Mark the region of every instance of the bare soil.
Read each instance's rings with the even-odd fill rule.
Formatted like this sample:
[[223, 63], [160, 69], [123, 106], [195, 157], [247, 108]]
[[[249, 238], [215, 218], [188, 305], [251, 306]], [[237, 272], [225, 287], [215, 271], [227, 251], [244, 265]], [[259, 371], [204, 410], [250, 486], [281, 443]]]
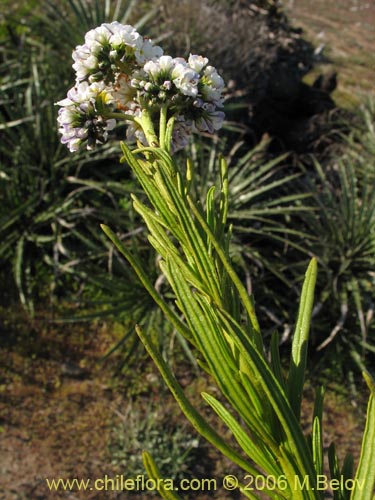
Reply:
[[[50, 500], [67, 498], [93, 500], [125, 498], [134, 498], [134, 493], [118, 491], [69, 490], [50, 491], [45, 479], [83, 479], [114, 478], [119, 474], [127, 475], [127, 471], [120, 469], [114, 464], [110, 446], [114, 439], [113, 431], [125, 417], [135, 401], [144, 401], [143, 408], [147, 411], [147, 402], [152, 400], [170, 420], [180, 413], [176, 404], [161, 385], [152, 363], [140, 363], [134, 368], [138, 382], [133, 377], [113, 376], [118, 358], [110, 358], [110, 363], [103, 363], [102, 357], [116, 339], [106, 325], [94, 324], [89, 327], [81, 326], [52, 328], [41, 324], [39, 329], [19, 327], [19, 334], [14, 331], [2, 332], [0, 350], [0, 500]], [[349, 399], [329, 390], [326, 400], [324, 419], [324, 441], [326, 449], [334, 439], [341, 459], [350, 451], [358, 461], [364, 422], [364, 406], [355, 407]], [[201, 477], [215, 477], [219, 481], [226, 475], [236, 471], [209, 447], [205, 451], [205, 458], [196, 466]], [[314, 394], [308, 388], [304, 404], [303, 423], [306, 433], [310, 432]], [[191, 393], [199, 394], [206, 382], [196, 379], [187, 371], [182, 382]], [[202, 500], [213, 498], [227, 500], [239, 498], [222, 490], [209, 494], [196, 492], [195, 498]], [[151, 497], [149, 493], [143, 492], [137, 498]]]
[[306, 79], [312, 81], [319, 72], [327, 73], [332, 70], [337, 71], [339, 84], [333, 96], [338, 105], [348, 107], [358, 104], [363, 96], [364, 92], [375, 94], [375, 0], [337, 0], [331, 3], [324, 0], [283, 0], [287, 13], [292, 22], [303, 29], [304, 35], [316, 48], [318, 64]]
[[[116, 399], [111, 388], [111, 373], [104, 367], [99, 367], [98, 362], [111, 339], [99, 329], [75, 327], [73, 331], [65, 326], [59, 330], [49, 328], [28, 332], [23, 327], [18, 338], [8, 332], [8, 343], [0, 349], [0, 494], [2, 500], [73, 498], [81, 497], [65, 492], [48, 492], [45, 478], [100, 477], [105, 473], [110, 474], [107, 455], [109, 434], [113, 421]], [[87, 492], [84, 499], [98, 498]]]
[[[181, 419], [180, 429], [186, 429], [186, 423], [173, 399], [162, 382], [152, 362], [145, 355], [124, 375], [115, 373], [123, 357], [119, 352], [104, 361], [104, 356], [119, 339], [113, 326], [97, 323], [89, 325], [50, 325], [44, 321], [28, 325], [24, 318], [14, 323], [0, 317], [0, 500], [50, 500], [66, 498], [92, 500], [155, 497], [151, 492], [123, 492], [115, 485], [115, 491], [97, 491], [91, 487], [86, 490], [49, 489], [47, 480], [69, 479], [90, 480], [109, 478], [113, 479], [122, 475], [127, 479], [135, 476], [125, 468], [117, 464], [112, 451], [117, 439], [116, 431], [121, 425], [126, 439], [131, 439], [132, 433], [126, 434], [128, 426], [135, 420], [128, 414], [135, 407], [139, 416], [156, 407], [164, 420], [176, 426], [175, 420]], [[202, 455], [202, 464], [198, 458], [195, 469], [198, 477], [220, 477], [233, 471], [230, 464], [218, 459], [214, 451], [204, 444], [200, 448]], [[181, 383], [200, 395], [200, 390], [194, 391], [192, 384], [202, 384], [200, 380], [193, 377], [190, 368], [182, 375]], [[237, 497], [220, 492], [219, 499], [226, 500]], [[203, 494], [198, 499], [218, 498], [213, 490], [209, 497]]]

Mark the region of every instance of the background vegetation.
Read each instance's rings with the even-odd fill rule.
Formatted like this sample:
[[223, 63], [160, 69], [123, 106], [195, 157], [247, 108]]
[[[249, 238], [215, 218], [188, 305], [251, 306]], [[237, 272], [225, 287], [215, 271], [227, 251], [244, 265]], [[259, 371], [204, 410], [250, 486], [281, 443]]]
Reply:
[[[217, 137], [195, 138], [180, 158], [192, 157], [198, 173], [194, 188], [198, 196], [217, 179], [219, 153], [225, 156], [229, 162], [231, 199], [229, 216], [234, 229], [232, 257], [249, 290], [255, 293], [263, 331], [268, 337], [277, 328], [288, 352], [299, 290], [309, 257], [318, 257], [319, 271], [310, 360], [311, 376], [325, 374], [328, 379], [356, 381], [361, 368], [374, 366], [375, 194], [375, 100], [364, 83], [362, 94], [348, 100], [347, 78], [343, 89], [335, 90], [336, 75], [322, 66], [328, 56], [292, 24], [293, 2], [287, 2], [290, 10], [273, 0], [187, 2], [183, 1], [75, 0], [35, 2], [4, 2], [0, 28], [0, 215], [1, 343], [3, 355], [22, 352], [25, 359], [55, 360], [58, 373], [52, 386], [42, 381], [43, 391], [57, 391], [62, 379], [85, 380], [100, 358], [129, 377], [130, 366], [149, 370], [134, 332], [136, 322], [152, 332], [169, 363], [182, 366], [181, 376], [199, 386], [199, 378], [192, 350], [177, 336], [170, 345], [159, 313], [131, 271], [102, 234], [98, 223], [109, 224], [141, 259], [149, 275], [168, 300], [174, 300], [156, 268], [157, 256], [148, 247], [146, 233], [130, 204], [130, 193], [140, 189], [120, 163], [117, 140], [93, 152], [68, 153], [58, 140], [55, 102], [64, 96], [72, 80], [71, 51], [89, 29], [112, 19], [136, 25], [140, 31], [161, 42], [170, 53], [184, 56], [191, 52], [206, 53], [228, 80], [226, 129]], [[116, 378], [110, 382], [111, 388], [134, 399], [135, 413], [147, 411], [150, 420], [141, 425], [131, 425], [131, 434], [118, 423], [108, 449], [112, 464], [121, 464], [138, 451], [140, 436], [164, 457], [185, 456], [198, 445], [187, 431], [170, 430], [176, 437], [172, 452], [154, 429], [164, 421], [146, 401], [147, 383], [133, 375], [125, 390]], [[5, 391], [16, 370], [25, 371], [16, 357], [6, 363], [0, 382]], [[97, 353], [92, 361], [80, 348], [94, 344]], [[115, 130], [116, 140], [124, 135], [123, 126]], [[102, 348], [97, 345], [97, 336], [105, 335]], [[4, 417], [4, 430], [10, 422]], [[365, 69], [370, 61], [362, 60]]]

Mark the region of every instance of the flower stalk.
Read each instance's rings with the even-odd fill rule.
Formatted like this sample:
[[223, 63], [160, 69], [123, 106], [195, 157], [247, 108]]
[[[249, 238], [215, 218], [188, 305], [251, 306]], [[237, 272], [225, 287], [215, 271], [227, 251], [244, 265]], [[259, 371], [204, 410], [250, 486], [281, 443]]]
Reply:
[[159, 141], [157, 136], [155, 132], [154, 125], [151, 116], [147, 108], [142, 110], [141, 118], [134, 118], [134, 122], [136, 122], [141, 128], [145, 136], [147, 143], [153, 148], [157, 148], [159, 145]]

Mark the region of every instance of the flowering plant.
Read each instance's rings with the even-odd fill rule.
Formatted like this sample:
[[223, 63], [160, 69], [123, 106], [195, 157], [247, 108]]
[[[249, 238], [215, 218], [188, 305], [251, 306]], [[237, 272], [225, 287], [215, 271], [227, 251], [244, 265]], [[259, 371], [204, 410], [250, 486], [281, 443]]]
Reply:
[[[208, 64], [208, 59], [197, 55], [190, 55], [188, 60], [163, 55], [162, 49], [143, 37], [132, 27], [115, 22], [98, 27], [88, 32], [85, 37], [85, 44], [76, 48], [73, 53], [76, 84], [68, 93], [67, 98], [57, 103], [60, 107], [58, 120], [63, 141], [72, 152], [77, 150], [80, 146], [86, 144], [87, 149], [93, 149], [97, 143], [102, 143], [107, 140], [109, 131], [114, 128], [117, 120], [123, 120], [129, 124], [127, 135], [128, 140], [136, 139], [143, 145], [157, 146], [158, 142], [153, 125], [155, 115], [160, 114], [160, 126], [156, 131], [160, 136], [161, 146], [173, 152], [186, 146], [191, 132], [207, 132], [211, 133], [220, 128], [224, 118], [222, 93], [224, 86], [223, 80], [214, 68]], [[174, 125], [170, 142], [164, 144], [165, 136], [165, 127], [168, 119], [173, 119]]]
[[[136, 175], [148, 199], [147, 206], [133, 195], [134, 207], [147, 225], [150, 243], [160, 256], [160, 267], [176, 298], [176, 308], [167, 303], [150, 281], [141, 264], [109, 227], [103, 226], [104, 231], [132, 266], [148, 292], [174, 327], [194, 348], [200, 363], [216, 383], [223, 398], [219, 400], [205, 391], [201, 396], [229, 429], [242, 451], [223, 438], [191, 404], [169, 367], [147, 334], [138, 328], [139, 335], [185, 415], [202, 435], [248, 474], [263, 478], [262, 495], [283, 499], [323, 499], [330, 486], [337, 500], [372, 500], [375, 480], [375, 385], [368, 374], [364, 374], [371, 392], [360, 461], [355, 474], [350, 459], [340, 469], [334, 447], [329, 450], [330, 480], [320, 481], [324, 473], [322, 427], [322, 390], [317, 392], [310, 439], [304, 436], [300, 422], [301, 405], [309, 330], [317, 269], [315, 258], [309, 265], [303, 285], [288, 371], [284, 373], [279, 360], [278, 336], [273, 334], [270, 357], [267, 357], [253, 302], [232, 266], [229, 249], [231, 230], [226, 223], [228, 207], [228, 176], [225, 161], [221, 161], [221, 190], [215, 198], [215, 187], [208, 189], [205, 207], [191, 197], [191, 187], [194, 180], [194, 165], [188, 160], [184, 174], [171, 154], [185, 146], [192, 132], [215, 132], [223, 122], [223, 80], [204, 56], [191, 55], [187, 60], [163, 55], [161, 48], [139, 35], [132, 27], [114, 23], [103, 25], [87, 33], [84, 45], [76, 48], [73, 56], [77, 79], [67, 98], [60, 102], [59, 121], [62, 140], [73, 152], [83, 145], [90, 149], [105, 141], [119, 119], [128, 123], [127, 140], [137, 140], [137, 148], [132, 151], [126, 143], [122, 143], [123, 159]], [[244, 480], [233, 478], [227, 489], [239, 489], [246, 498], [258, 498], [258, 493], [244, 484]], [[143, 461], [150, 476], [158, 480], [158, 470], [150, 455], [145, 452]], [[158, 482], [160, 495], [167, 499], [179, 499], [177, 493], [168, 489], [168, 483]]]

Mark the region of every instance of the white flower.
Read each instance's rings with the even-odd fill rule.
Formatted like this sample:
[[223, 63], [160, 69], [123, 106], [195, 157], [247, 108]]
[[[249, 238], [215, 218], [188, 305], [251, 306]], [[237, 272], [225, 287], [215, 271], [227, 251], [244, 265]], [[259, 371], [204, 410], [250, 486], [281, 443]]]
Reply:
[[[164, 55], [147, 62], [144, 66], [144, 73], [140, 72], [135, 79], [134, 84], [137, 88], [143, 89], [150, 94], [145, 97], [154, 106], [159, 99], [159, 104], [168, 102], [168, 101], [176, 103], [176, 99], [180, 98], [184, 96], [191, 97], [196, 97], [198, 93], [198, 88], [199, 76], [187, 63], [183, 58], [173, 58], [170, 56]], [[147, 85], [147, 80], [154, 85]]]
[[200, 73], [204, 67], [208, 64], [209, 60], [207, 58], [197, 55], [190, 54], [189, 58], [188, 59], [188, 64], [196, 73]]
[[225, 117], [225, 113], [221, 111], [207, 111], [202, 113], [202, 115], [194, 120], [193, 129], [194, 132], [207, 132], [212, 135], [215, 131], [219, 130], [222, 126], [223, 121]]
[[91, 73], [95, 72], [98, 68], [98, 60], [96, 56], [94, 56], [87, 45], [83, 45], [81, 46], [77, 46], [75, 50], [72, 55], [74, 61], [73, 68], [76, 71], [77, 81], [82, 81], [86, 79]]
[[103, 104], [109, 105], [113, 103], [114, 99], [108, 87], [102, 82], [96, 82], [89, 84], [86, 82], [82, 82], [69, 90], [67, 94], [67, 98], [56, 103], [58, 105], [66, 107], [67, 106], [73, 106], [78, 107], [83, 110], [86, 110], [89, 105], [95, 103], [99, 96]]
[[108, 131], [112, 130], [116, 124], [116, 120], [103, 117], [101, 113], [104, 110], [112, 111], [114, 104], [114, 98], [103, 82], [94, 83], [90, 85], [86, 82], [81, 82], [75, 87], [69, 90], [67, 98], [56, 103], [61, 107], [59, 111], [57, 120], [59, 125], [59, 131], [62, 135], [61, 142], [67, 145], [70, 151], [77, 151], [83, 142], [87, 142], [87, 149], [93, 149], [97, 142], [102, 143], [106, 142], [108, 135]]
[[163, 55], [160, 58], [153, 60], [148, 61], [144, 66], [144, 71], [156, 82], [160, 77], [167, 76], [173, 68], [175, 64], [174, 60], [171, 56]]
[[155, 58], [161, 57], [163, 55], [163, 51], [161, 47], [153, 45], [152, 41], [148, 39], [144, 39], [142, 45], [138, 48], [137, 48], [135, 52], [135, 56], [137, 61], [140, 65], [144, 64], [146, 61], [151, 60]]
[[113, 96], [116, 101], [118, 109], [126, 110], [133, 106], [133, 101], [136, 95], [136, 90], [129, 80], [126, 74], [120, 74], [117, 78], [114, 87]]
[[[134, 142], [138, 141], [145, 146], [149, 146], [145, 135], [142, 129], [139, 124], [133, 121], [127, 121], [128, 125], [126, 135], [128, 142]], [[137, 107], [131, 110], [126, 113], [136, 117], [140, 117], [142, 113], [141, 107]]]
[[143, 44], [143, 39], [139, 33], [130, 25], [123, 25], [116, 21], [109, 24], [106, 23], [102, 25], [110, 34], [108, 41], [112, 47], [119, 47], [124, 44], [130, 47], [139, 47]]
[[90, 49], [90, 50], [94, 49], [94, 50], [100, 47], [109, 43], [109, 40], [112, 35], [112, 31], [108, 30], [104, 24], [100, 26], [87, 32], [85, 36], [85, 43]]
[[206, 85], [202, 87], [201, 91], [202, 95], [206, 101], [210, 102], [215, 104], [216, 106], [221, 107], [223, 106], [223, 98], [222, 91], [219, 89]]
[[223, 89], [224, 87], [224, 82], [221, 76], [218, 74], [216, 69], [212, 66], [207, 66], [204, 71], [204, 76], [213, 87]]
[[[104, 24], [86, 33], [84, 44], [77, 46], [73, 52], [74, 68], [76, 72], [76, 86], [69, 90], [67, 97], [57, 103], [61, 108], [58, 115], [59, 130], [62, 135], [61, 141], [72, 151], [76, 151], [83, 143], [90, 149], [107, 140], [108, 132], [114, 128], [116, 120], [107, 118], [114, 112], [125, 111], [126, 115], [133, 115], [135, 119], [142, 116], [143, 111], [147, 110], [151, 120], [155, 120], [155, 127], [157, 133], [159, 120], [158, 114], [161, 107], [166, 110], [167, 118], [175, 117], [171, 148], [172, 153], [186, 146], [192, 132], [204, 132], [213, 133], [221, 127], [224, 119], [224, 113], [218, 110], [223, 107], [224, 82], [214, 67], [210, 65], [207, 57], [191, 54], [187, 60], [164, 55], [162, 49], [140, 35], [134, 27], [116, 22]], [[147, 146], [147, 141], [141, 126], [141, 120], [132, 121], [130, 116], [124, 116], [128, 125], [127, 132], [127, 140], [135, 140]]]
[[213, 103], [218, 107], [222, 107], [223, 103], [223, 99], [222, 94], [224, 87], [224, 82], [221, 76], [217, 72], [215, 68], [211, 66], [208, 66], [204, 69], [201, 81], [202, 81], [202, 85], [201, 92], [204, 99]]
[[172, 71], [171, 76], [174, 84], [183, 94], [187, 96], [196, 97], [198, 93], [198, 87], [199, 75], [195, 71], [185, 64], [181, 62], [178, 62]]
[[134, 69], [139, 68], [148, 60], [162, 55], [162, 50], [159, 46], [154, 46], [150, 40], [145, 40], [131, 25], [123, 25], [117, 21], [110, 23], [105, 23], [85, 34], [85, 45], [77, 46], [73, 53], [73, 58], [74, 62], [73, 67], [76, 70], [77, 82], [87, 80], [90, 82], [99, 81], [104, 81], [107, 83], [113, 83], [116, 78], [117, 74], [123, 72], [125, 68], [131, 73]]
[[186, 119], [182, 116], [177, 116], [175, 120], [174, 125], [172, 136], [171, 147], [171, 152], [172, 154], [179, 150], [180, 150], [186, 147], [189, 141], [189, 139], [193, 130], [193, 125], [191, 121]]

